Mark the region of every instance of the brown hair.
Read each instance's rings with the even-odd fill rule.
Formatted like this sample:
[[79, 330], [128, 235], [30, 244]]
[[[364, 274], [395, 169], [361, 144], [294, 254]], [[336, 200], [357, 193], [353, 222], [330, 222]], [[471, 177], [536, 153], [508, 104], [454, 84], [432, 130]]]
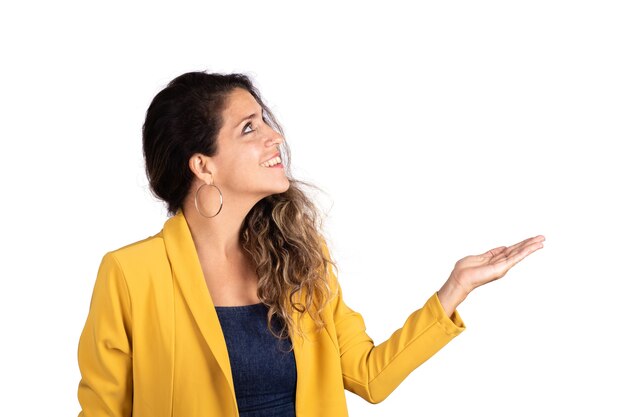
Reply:
[[[320, 314], [332, 295], [328, 279], [328, 267], [337, 267], [327, 252], [322, 232], [322, 219], [316, 206], [300, 186], [318, 187], [292, 177], [290, 166], [290, 152], [288, 144], [283, 141], [281, 154], [290, 186], [285, 192], [268, 196], [258, 202], [246, 216], [239, 239], [245, 251], [254, 263], [259, 280], [257, 296], [268, 308], [268, 329], [279, 339], [295, 332], [304, 336], [300, 324], [296, 325], [291, 315], [294, 310], [299, 312], [301, 317], [308, 311], [316, 326], [316, 332], [325, 326]], [[200, 72], [190, 72], [177, 77], [155, 96], [148, 109], [142, 131], [143, 152], [146, 172], [152, 194], [166, 203], [169, 216], [175, 214], [189, 193], [194, 175], [187, 163], [194, 152], [212, 156], [217, 153], [217, 137], [223, 123], [222, 114], [229, 94], [236, 88], [246, 89], [263, 108], [263, 120], [285, 137], [282, 128], [249, 78], [243, 74], [224, 74]], [[280, 318], [283, 324], [278, 335], [272, 328], [272, 316]], [[300, 296], [305, 289], [304, 301]]]

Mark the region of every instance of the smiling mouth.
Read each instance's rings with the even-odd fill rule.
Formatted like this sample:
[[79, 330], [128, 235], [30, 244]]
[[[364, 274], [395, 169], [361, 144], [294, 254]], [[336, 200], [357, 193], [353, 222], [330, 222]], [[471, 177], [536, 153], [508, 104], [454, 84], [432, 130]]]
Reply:
[[261, 164], [260, 165], [264, 167], [271, 167], [281, 163], [282, 161], [280, 156], [277, 156]]

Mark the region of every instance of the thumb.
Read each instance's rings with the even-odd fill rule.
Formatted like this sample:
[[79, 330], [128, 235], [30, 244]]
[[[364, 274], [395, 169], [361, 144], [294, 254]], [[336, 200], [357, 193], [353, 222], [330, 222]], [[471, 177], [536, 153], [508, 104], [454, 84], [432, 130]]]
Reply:
[[501, 246], [489, 250], [482, 254], [481, 256], [486, 257], [490, 257], [488, 258], [494, 257], [498, 255], [503, 252], [506, 248], [506, 246]]

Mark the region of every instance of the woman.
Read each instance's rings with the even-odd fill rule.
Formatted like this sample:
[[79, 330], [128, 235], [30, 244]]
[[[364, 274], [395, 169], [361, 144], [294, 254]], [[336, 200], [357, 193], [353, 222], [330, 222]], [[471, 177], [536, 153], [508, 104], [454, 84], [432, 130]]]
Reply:
[[158, 234], [104, 254], [98, 273], [88, 316], [79, 344], [78, 357], [82, 378], [77, 392], [83, 416], [200, 416], [348, 416], [344, 388], [375, 404], [385, 399], [411, 372], [466, 328], [456, 309], [474, 288], [502, 277], [515, 264], [542, 246], [543, 235], [528, 239], [509, 247], [500, 247], [458, 260], [448, 280], [386, 341], [376, 346], [366, 333], [362, 316], [345, 305], [315, 207], [289, 173], [289, 151], [278, 123], [246, 75], [194, 72], [177, 77], [151, 101], [143, 128], [143, 147], [147, 174], [152, 192], [167, 204], [169, 217]]

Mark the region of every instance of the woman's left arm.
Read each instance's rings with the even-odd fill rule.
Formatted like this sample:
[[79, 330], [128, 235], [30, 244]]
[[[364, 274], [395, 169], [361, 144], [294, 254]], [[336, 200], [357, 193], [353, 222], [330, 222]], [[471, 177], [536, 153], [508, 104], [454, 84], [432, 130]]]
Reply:
[[[447, 316], [435, 292], [422, 307], [410, 314], [402, 327], [398, 329], [385, 341], [376, 346], [367, 333], [362, 315], [346, 305], [340, 285], [333, 270], [329, 268], [329, 284], [334, 295], [330, 304], [341, 364], [344, 388], [371, 403], [380, 403], [416, 368], [433, 355], [465, 329], [465, 325], [457, 312]], [[328, 258], [328, 249], [324, 242], [323, 250]]]
[[[441, 290], [430, 297], [423, 307], [409, 315], [403, 326], [396, 331], [385, 341], [376, 346], [367, 333], [363, 317], [345, 304], [339, 281], [331, 268], [329, 272], [331, 288], [337, 293], [331, 304], [342, 369], [344, 388], [372, 403], [381, 402], [414, 370], [464, 330], [465, 326], [456, 308], [472, 290], [486, 283], [502, 277], [510, 268], [530, 253], [542, 247], [543, 236], [538, 236], [509, 247], [499, 247], [477, 256], [469, 256], [458, 261], [450, 277]], [[328, 257], [328, 248], [324, 243], [323, 250]]]

